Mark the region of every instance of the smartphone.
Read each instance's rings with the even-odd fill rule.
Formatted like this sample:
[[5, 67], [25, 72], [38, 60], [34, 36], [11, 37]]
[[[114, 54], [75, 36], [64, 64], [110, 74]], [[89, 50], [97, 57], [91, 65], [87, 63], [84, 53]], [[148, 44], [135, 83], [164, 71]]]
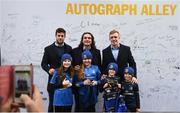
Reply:
[[32, 98], [33, 82], [33, 68], [32, 64], [28, 65], [15, 65], [14, 68], [14, 89], [13, 87], [14, 91], [13, 96], [14, 103], [16, 103], [20, 106], [24, 106], [25, 105], [21, 102], [20, 98], [21, 94], [26, 94], [30, 96]]

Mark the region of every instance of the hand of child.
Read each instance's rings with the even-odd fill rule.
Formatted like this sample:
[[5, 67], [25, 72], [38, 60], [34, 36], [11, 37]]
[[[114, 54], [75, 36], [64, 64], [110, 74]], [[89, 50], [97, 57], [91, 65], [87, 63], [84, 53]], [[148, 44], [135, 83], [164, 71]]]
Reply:
[[88, 79], [86, 80], [84, 80], [83, 84], [86, 85], [90, 85], [91, 83], [92, 82]]
[[68, 86], [70, 82], [70, 81], [65, 78], [66, 79], [64, 79], [62, 84], [64, 85], [62, 86]]
[[65, 84], [68, 84], [64, 86], [68, 87], [67, 88], [72, 86], [72, 83], [68, 80], [65, 78]]
[[68, 85], [67, 86], [67, 87], [71, 87], [72, 85], [72, 83], [70, 81]]
[[121, 88], [121, 84], [118, 84], [118, 88]]
[[97, 85], [97, 81], [93, 80], [92, 83], [93, 86]]
[[110, 85], [107, 83], [105, 83], [103, 87], [104, 88], [106, 88]]

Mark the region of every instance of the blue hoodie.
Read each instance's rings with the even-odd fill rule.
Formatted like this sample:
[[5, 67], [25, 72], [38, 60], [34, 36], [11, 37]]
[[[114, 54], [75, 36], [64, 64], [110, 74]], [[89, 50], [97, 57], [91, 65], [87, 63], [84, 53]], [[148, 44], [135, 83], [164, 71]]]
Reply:
[[[80, 105], [84, 107], [85, 108], [86, 108], [91, 105], [95, 105], [97, 102], [98, 90], [98, 86], [96, 86], [100, 84], [101, 71], [100, 73], [100, 71], [98, 67], [99, 66], [92, 65], [89, 67], [85, 67], [84, 70], [84, 79], [83, 81], [79, 81], [76, 82], [76, 86], [80, 87], [79, 90]], [[83, 82], [85, 80], [88, 79], [92, 81], [94, 80], [97, 81], [98, 84], [95, 86], [90, 86], [92, 85], [88, 86], [83, 84]]]
[[[73, 96], [72, 89], [71, 87], [65, 88], [60, 88], [56, 87], [54, 94], [53, 105], [56, 106], [69, 106], [73, 105]], [[58, 77], [58, 70], [55, 70], [55, 71], [52, 78], [51, 77], [50, 83], [55, 85], [57, 81]], [[69, 74], [66, 73], [65, 75], [67, 80], [69, 80], [72, 84], [72, 79]]]

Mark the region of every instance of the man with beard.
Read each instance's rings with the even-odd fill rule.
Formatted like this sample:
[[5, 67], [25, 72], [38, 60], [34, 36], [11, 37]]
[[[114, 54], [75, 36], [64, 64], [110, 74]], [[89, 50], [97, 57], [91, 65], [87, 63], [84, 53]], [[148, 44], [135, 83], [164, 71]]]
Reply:
[[53, 112], [53, 103], [54, 89], [52, 85], [51, 86], [50, 81], [54, 72], [56, 68], [60, 67], [61, 63], [60, 61], [61, 57], [64, 53], [68, 53], [70, 54], [72, 50], [72, 47], [67, 44], [64, 42], [66, 35], [66, 31], [62, 28], [57, 28], [55, 33], [56, 41], [50, 45], [46, 47], [45, 46], [43, 58], [42, 59], [41, 66], [43, 69], [44, 70], [49, 74], [48, 80], [48, 84], [47, 89], [49, 96], [49, 103], [48, 112]]
[[119, 76], [121, 80], [120, 80], [121, 82], [124, 81], [123, 71], [125, 68], [126, 67], [130, 66], [135, 70], [135, 74], [133, 75], [136, 75], [132, 78], [132, 82], [133, 82], [137, 83], [136, 74], [136, 64], [133, 57], [129, 46], [124, 45], [120, 43], [120, 34], [117, 30], [113, 30], [111, 31], [110, 31], [109, 35], [109, 39], [111, 44], [106, 48], [102, 51], [103, 60], [102, 62], [103, 74], [107, 75], [107, 68], [108, 64], [112, 62], [117, 63], [119, 68], [117, 74], [117, 76]]

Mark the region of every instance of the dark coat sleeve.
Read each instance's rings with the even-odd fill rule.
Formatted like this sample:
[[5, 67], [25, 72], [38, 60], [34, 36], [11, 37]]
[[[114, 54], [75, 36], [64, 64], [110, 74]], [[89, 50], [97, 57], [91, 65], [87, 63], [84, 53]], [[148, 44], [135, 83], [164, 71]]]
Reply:
[[74, 66], [83, 64], [82, 63], [82, 57], [81, 59], [82, 50], [81, 50], [78, 48], [74, 48], [72, 51], [73, 65]]
[[49, 64], [48, 61], [48, 53], [47, 46], [44, 50], [44, 54], [42, 59], [41, 66], [43, 69], [44, 70], [49, 74], [49, 69], [51, 68], [47, 65]]
[[133, 57], [129, 46], [128, 51], [128, 60], [129, 66], [131, 66], [135, 71], [135, 77], [137, 77], [136, 74], [137, 70], [136, 67], [136, 63]]
[[[102, 52], [102, 74], [106, 74], [107, 76], [107, 65], [111, 62], [113, 62], [113, 59], [108, 50], [109, 49], [104, 49]], [[114, 62], [115, 62], [115, 61], [114, 60]]]
[[140, 103], [139, 90], [138, 84], [134, 84], [134, 93], [136, 101], [136, 108], [140, 108]]
[[92, 65], [93, 63], [93, 65], [97, 65], [100, 70], [101, 71], [102, 71], [101, 60], [101, 55], [100, 50], [96, 49], [92, 51], [93, 57]]

